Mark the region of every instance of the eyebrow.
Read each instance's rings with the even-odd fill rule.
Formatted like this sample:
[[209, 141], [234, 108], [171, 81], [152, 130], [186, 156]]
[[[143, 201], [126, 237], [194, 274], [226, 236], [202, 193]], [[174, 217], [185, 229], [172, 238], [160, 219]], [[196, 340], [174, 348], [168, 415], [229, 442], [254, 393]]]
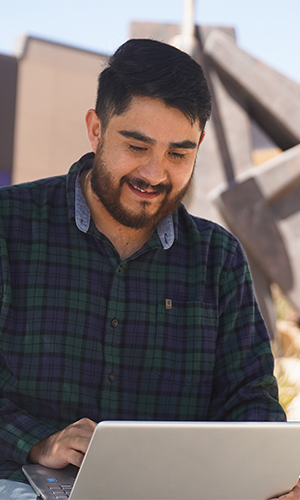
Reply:
[[[131, 138], [151, 145], [155, 145], [157, 141], [144, 134], [137, 131], [121, 130], [118, 132], [123, 136], [127, 138]], [[184, 140], [182, 141], [169, 143], [169, 148], [174, 149], [196, 149], [198, 145], [194, 142], [189, 140]]]
[[119, 133], [123, 136], [127, 138], [130, 138], [147, 143], [148, 144], [153, 145], [157, 142], [155, 140], [147, 136], [146, 135], [136, 131], [120, 130]]
[[188, 140], [184, 140], [180, 142], [171, 142], [169, 145], [170, 148], [175, 149], [194, 149], [198, 146], [197, 145], [195, 142]]

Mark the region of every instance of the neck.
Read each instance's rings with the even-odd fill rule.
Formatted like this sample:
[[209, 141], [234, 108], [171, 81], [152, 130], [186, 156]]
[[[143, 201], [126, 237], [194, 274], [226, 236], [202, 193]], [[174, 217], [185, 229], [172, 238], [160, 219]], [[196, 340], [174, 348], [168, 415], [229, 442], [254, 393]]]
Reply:
[[91, 214], [91, 216], [99, 232], [105, 235], [111, 242], [119, 254], [121, 259], [124, 260], [132, 255], [142, 247], [150, 238], [153, 232], [152, 228], [147, 228], [136, 230], [122, 225], [114, 219], [102, 204], [91, 188], [90, 177], [91, 170], [83, 174], [80, 179], [81, 187]]

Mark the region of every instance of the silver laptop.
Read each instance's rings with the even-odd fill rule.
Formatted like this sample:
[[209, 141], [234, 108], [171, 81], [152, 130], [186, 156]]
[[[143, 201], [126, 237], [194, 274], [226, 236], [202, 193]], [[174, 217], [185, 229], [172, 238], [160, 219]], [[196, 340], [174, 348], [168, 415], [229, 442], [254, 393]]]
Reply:
[[[50, 500], [68, 498], [72, 500], [264, 500], [289, 491], [298, 479], [300, 468], [299, 444], [300, 440], [300, 423], [220, 423], [103, 421], [97, 425], [82, 465], [77, 475], [77, 468], [71, 467], [62, 470], [48, 469], [38, 465], [28, 465], [23, 467], [23, 471], [40, 498]], [[73, 487], [71, 483], [76, 475]]]

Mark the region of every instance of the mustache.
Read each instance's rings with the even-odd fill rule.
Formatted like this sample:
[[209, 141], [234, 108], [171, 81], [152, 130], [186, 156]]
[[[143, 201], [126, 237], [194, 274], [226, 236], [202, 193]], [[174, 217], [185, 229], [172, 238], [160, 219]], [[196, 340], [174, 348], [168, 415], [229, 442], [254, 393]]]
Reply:
[[164, 194], [162, 193], [168, 194], [170, 193], [172, 189], [172, 185], [171, 184], [167, 184], [161, 183], [156, 185], [152, 185], [143, 179], [139, 178], [134, 178], [126, 175], [121, 178], [120, 184], [122, 185], [126, 182], [143, 190], [147, 190], [151, 189], [154, 192], [160, 194]]

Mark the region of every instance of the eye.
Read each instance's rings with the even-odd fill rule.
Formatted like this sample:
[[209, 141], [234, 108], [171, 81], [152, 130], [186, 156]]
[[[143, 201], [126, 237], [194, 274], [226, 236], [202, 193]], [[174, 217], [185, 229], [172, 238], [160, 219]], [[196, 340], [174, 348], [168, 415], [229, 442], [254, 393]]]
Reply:
[[182, 159], [186, 156], [184, 154], [172, 151], [171, 152], [170, 150], [169, 155], [175, 159]]
[[133, 145], [130, 144], [129, 147], [130, 150], [136, 152], [142, 152], [147, 150], [146, 148], [140, 147]]

